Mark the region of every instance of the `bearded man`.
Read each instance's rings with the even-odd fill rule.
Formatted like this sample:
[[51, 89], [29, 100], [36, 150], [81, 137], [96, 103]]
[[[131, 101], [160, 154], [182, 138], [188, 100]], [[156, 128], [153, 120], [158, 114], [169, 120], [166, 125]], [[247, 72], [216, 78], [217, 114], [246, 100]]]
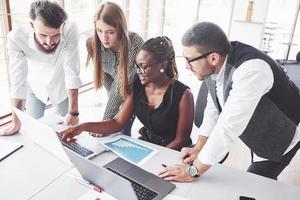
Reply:
[[[30, 115], [35, 118], [43, 117], [47, 101], [50, 100], [55, 109], [55, 113], [65, 116], [65, 123], [71, 125], [77, 124], [79, 120], [78, 103], [78, 89], [82, 84], [79, 77], [80, 69], [79, 51], [78, 48], [79, 34], [75, 24], [67, 20], [67, 14], [56, 2], [44, 1], [36, 1], [31, 4], [29, 14], [30, 20], [28, 26], [21, 26], [14, 29], [9, 33], [7, 38], [8, 46], [10, 78], [10, 91], [11, 105], [21, 110], [25, 110]], [[19, 119], [12, 112], [12, 123], [5, 129], [0, 132], [0, 135], [12, 135], [18, 132], [21, 126]]]

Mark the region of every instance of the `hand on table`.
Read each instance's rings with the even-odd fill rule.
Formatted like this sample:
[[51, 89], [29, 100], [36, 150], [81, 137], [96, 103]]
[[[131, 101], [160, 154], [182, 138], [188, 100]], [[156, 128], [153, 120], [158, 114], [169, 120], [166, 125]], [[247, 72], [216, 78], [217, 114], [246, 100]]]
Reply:
[[21, 121], [20, 123], [19, 119], [16, 118], [15, 120], [13, 117], [11, 124], [7, 125], [9, 126], [5, 128], [0, 130], [0, 136], [8, 136], [16, 134], [20, 129], [21, 127]]
[[191, 182], [195, 180], [195, 178], [191, 176], [187, 173], [188, 167], [188, 165], [184, 164], [178, 164], [174, 165], [165, 167], [165, 168], [163, 171], [159, 172], [159, 177], [165, 180], [169, 181], [186, 182]]
[[181, 150], [180, 157], [182, 160], [184, 164], [189, 164], [193, 162], [195, 160], [196, 160], [198, 155], [200, 151], [198, 148], [194, 147], [193, 148], [183, 147]]

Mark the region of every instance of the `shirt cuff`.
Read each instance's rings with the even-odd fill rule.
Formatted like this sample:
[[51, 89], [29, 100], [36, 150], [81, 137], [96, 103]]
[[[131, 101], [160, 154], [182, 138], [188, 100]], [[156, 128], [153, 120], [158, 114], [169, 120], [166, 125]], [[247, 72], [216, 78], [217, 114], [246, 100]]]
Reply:
[[10, 96], [11, 99], [26, 99], [27, 95], [27, 90], [26, 86], [24, 87], [23, 87], [19, 89], [13, 89], [13, 87], [11, 87]]
[[209, 137], [209, 136], [213, 129], [212, 127], [201, 125], [199, 129], [199, 135]]
[[217, 162], [219, 162], [224, 159], [224, 158], [228, 152], [229, 151], [223, 151], [217, 155], [215, 156], [213, 155], [207, 150], [203, 147], [203, 148], [200, 152], [198, 156], [199, 161], [205, 164], [210, 165], [215, 165], [219, 163]]
[[79, 77], [75, 77], [77, 78], [71, 78], [66, 80], [66, 89], [78, 89], [82, 84], [82, 83]]
[[214, 165], [221, 161], [225, 156], [228, 152], [232, 143], [232, 140], [219, 130], [218, 131], [214, 130], [204, 146], [201, 150], [198, 156], [198, 158], [202, 163], [210, 165]]
[[209, 165], [216, 165], [218, 162], [216, 158], [212, 156], [207, 153], [203, 153], [203, 149], [202, 149], [199, 154], [198, 157], [199, 161], [204, 164]]

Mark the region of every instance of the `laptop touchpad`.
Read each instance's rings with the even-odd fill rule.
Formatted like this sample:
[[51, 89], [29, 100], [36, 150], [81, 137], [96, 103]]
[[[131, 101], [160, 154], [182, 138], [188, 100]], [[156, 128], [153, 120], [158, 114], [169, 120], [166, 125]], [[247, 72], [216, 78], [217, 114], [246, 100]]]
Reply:
[[150, 180], [151, 179], [153, 179], [153, 176], [150, 174], [149, 174], [145, 171], [138, 169], [135, 168], [137, 167], [133, 167], [125, 173], [127, 177], [131, 177], [129, 178], [136, 180], [137, 182], [144, 183]]

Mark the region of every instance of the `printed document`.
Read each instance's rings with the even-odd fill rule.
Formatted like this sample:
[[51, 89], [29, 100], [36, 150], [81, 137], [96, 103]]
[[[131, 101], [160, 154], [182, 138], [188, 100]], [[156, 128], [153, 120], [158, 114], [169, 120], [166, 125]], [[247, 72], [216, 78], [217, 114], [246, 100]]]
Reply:
[[139, 143], [134, 140], [130, 139], [129, 138], [122, 135], [119, 135], [111, 139], [104, 141], [103, 142], [104, 145], [109, 149], [115, 153], [122, 158], [138, 166], [142, 165], [155, 155], [159, 151], [155, 149], [145, 145], [146, 144]]

